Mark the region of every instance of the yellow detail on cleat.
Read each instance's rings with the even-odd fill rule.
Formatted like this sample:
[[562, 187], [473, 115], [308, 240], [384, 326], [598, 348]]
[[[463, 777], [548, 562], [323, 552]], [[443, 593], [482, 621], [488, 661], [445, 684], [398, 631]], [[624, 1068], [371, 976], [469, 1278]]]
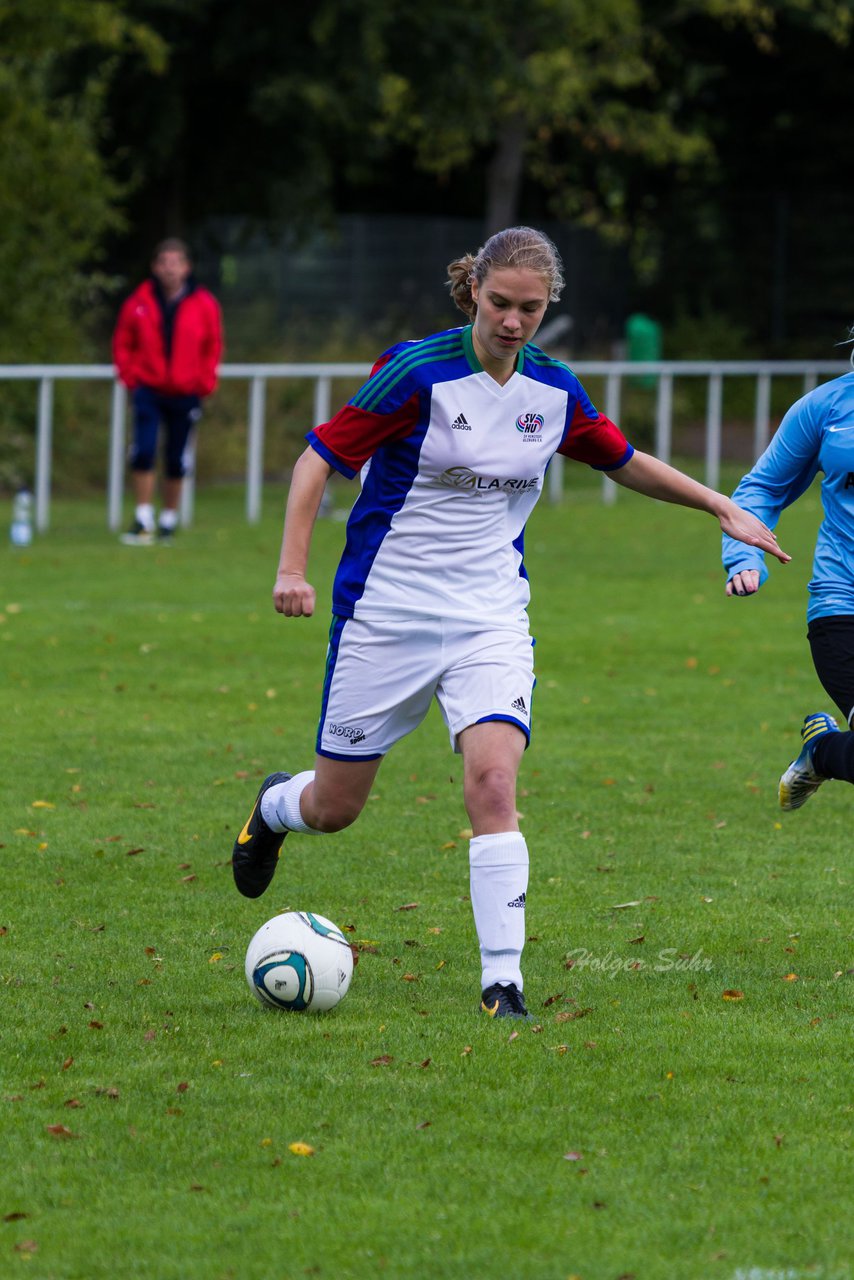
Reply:
[[251, 821], [255, 813], [255, 807], [237, 839], [237, 844], [244, 845], [249, 842], [252, 837], [248, 829]]
[[495, 1017], [499, 1008], [499, 1001], [497, 998], [494, 1004], [491, 1008], [482, 1001], [481, 1008], [491, 1019]]

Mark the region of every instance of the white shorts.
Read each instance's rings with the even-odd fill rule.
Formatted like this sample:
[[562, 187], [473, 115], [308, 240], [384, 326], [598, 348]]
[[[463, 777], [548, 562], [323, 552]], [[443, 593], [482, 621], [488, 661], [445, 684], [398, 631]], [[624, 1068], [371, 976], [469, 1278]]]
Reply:
[[529, 740], [534, 681], [532, 640], [525, 621], [503, 628], [475, 629], [463, 622], [429, 617], [376, 622], [334, 617], [331, 629], [317, 743], [317, 754], [339, 760], [367, 760], [379, 758], [422, 722], [435, 695], [456, 752], [458, 733], [475, 723], [500, 719], [517, 725]]

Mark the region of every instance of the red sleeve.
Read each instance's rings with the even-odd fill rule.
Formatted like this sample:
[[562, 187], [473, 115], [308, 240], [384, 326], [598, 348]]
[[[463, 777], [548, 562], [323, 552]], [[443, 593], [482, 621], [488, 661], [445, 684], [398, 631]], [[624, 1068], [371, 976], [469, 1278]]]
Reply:
[[208, 395], [216, 388], [219, 364], [223, 353], [223, 341], [221, 311], [218, 302], [212, 294], [206, 292], [206, 299], [208, 304], [207, 331], [201, 348], [201, 369], [203, 384], [202, 395]]
[[418, 420], [418, 395], [416, 394], [390, 414], [373, 413], [347, 404], [328, 422], [319, 426], [305, 437], [315, 449], [331, 465], [349, 477], [354, 476], [380, 446], [404, 438], [412, 432]]
[[632, 456], [634, 449], [617, 426], [601, 412], [591, 418], [584, 411], [581, 404], [577, 404], [571, 421], [557, 452], [574, 460], [585, 463], [597, 469], [614, 470], [624, 465]]
[[112, 349], [113, 358], [120, 379], [131, 391], [135, 384], [134, 367], [135, 337], [133, 320], [135, 305], [135, 295], [131, 295], [125, 301], [120, 310], [118, 320], [113, 334]]

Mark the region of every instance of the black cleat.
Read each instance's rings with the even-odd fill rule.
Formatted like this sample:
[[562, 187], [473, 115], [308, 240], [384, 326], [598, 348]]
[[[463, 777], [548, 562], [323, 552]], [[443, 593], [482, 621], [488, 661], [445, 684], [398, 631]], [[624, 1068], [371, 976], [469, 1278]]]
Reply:
[[503, 1017], [515, 1019], [529, 1020], [531, 1016], [526, 1007], [522, 994], [514, 984], [504, 985], [496, 983], [482, 992], [481, 1010], [491, 1018]]
[[281, 848], [287, 832], [273, 832], [261, 816], [261, 800], [266, 791], [273, 785], [288, 781], [292, 775], [280, 771], [267, 776], [263, 781], [250, 816], [236, 840], [233, 848], [232, 863], [235, 884], [240, 893], [249, 898], [257, 898], [265, 892], [275, 873]]
[[155, 535], [153, 529], [148, 528], [138, 520], [135, 519], [130, 529], [125, 533], [121, 535], [120, 540], [124, 545], [154, 545], [155, 539]]

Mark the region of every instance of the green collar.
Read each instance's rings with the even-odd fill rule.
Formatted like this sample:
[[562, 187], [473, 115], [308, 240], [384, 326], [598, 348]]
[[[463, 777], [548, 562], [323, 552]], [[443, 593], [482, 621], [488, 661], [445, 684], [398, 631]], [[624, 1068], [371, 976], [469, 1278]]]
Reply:
[[[470, 324], [462, 330], [462, 338], [465, 356], [473, 372], [479, 373], [485, 371], [475, 351], [472, 335], [473, 326]], [[515, 372], [523, 373], [525, 358], [525, 346], [518, 351], [515, 367]]]

